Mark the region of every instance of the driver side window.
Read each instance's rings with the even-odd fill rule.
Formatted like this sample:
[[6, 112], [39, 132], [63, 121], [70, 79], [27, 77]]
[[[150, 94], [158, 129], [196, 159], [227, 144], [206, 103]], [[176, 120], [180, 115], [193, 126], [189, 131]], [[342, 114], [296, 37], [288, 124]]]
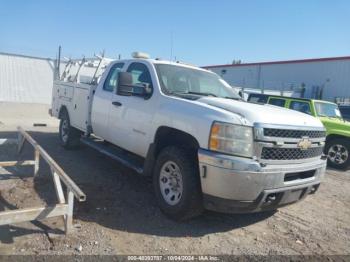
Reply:
[[141, 63], [134, 62], [128, 67], [127, 72], [131, 73], [132, 77], [132, 85], [136, 85], [144, 83], [149, 85], [150, 88], [153, 88], [151, 77], [150, 73], [146, 65]]
[[117, 85], [118, 77], [118, 72], [120, 72], [124, 65], [124, 63], [117, 63], [111, 68], [109, 73], [104, 83], [103, 88], [104, 91], [111, 92], [116, 89]]

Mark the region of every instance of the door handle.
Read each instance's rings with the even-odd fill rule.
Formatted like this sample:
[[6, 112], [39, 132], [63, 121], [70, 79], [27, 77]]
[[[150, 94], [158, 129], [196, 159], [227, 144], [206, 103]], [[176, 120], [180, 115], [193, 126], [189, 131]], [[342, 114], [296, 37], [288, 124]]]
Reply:
[[122, 103], [118, 102], [119, 101], [115, 101], [111, 103], [115, 106], [122, 106]]

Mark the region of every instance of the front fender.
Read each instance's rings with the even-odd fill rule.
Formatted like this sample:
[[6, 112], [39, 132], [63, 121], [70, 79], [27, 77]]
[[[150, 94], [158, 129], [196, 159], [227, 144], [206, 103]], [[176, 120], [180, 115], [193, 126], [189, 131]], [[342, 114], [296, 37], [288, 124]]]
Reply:
[[327, 136], [333, 136], [331, 135], [339, 136], [348, 137], [346, 138], [350, 139], [350, 130], [340, 129], [331, 129], [330, 132], [327, 132]]

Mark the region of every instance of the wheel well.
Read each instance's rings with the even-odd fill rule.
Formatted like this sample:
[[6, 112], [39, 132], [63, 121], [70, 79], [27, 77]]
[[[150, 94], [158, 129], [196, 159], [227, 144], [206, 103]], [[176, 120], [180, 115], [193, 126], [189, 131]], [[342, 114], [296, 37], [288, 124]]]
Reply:
[[62, 118], [64, 113], [67, 113], [68, 115], [68, 111], [66, 107], [67, 106], [61, 106], [59, 113], [59, 114], [58, 118], [61, 119]]
[[155, 142], [155, 155], [159, 155], [158, 154], [163, 148], [167, 146], [177, 145], [190, 149], [194, 149], [192, 150], [197, 151], [199, 147], [199, 144], [197, 140], [191, 135], [185, 132], [181, 131], [180, 130], [168, 127], [160, 127], [157, 131], [155, 137], [154, 144]]
[[333, 134], [329, 135], [326, 137], [326, 143], [328, 143], [332, 140], [337, 139], [349, 139], [350, 141], [350, 138], [345, 136]]
[[170, 127], [162, 126], [164, 127], [159, 127], [156, 133], [153, 144], [151, 144], [146, 157], [144, 167], [144, 175], [149, 176], [153, 175], [153, 170], [156, 160], [157, 156], [162, 149], [168, 146], [175, 145], [184, 147], [190, 149], [193, 153], [194, 156], [197, 160], [197, 151], [199, 147], [198, 141], [191, 135], [185, 132]]

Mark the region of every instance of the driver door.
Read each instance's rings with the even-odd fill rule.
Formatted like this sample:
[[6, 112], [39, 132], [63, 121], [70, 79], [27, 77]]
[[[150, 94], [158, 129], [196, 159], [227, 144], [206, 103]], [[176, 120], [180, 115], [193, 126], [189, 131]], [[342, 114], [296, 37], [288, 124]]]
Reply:
[[[151, 135], [152, 125], [152, 121], [155, 109], [155, 96], [153, 95], [146, 99], [143, 97], [121, 95], [114, 91], [110, 105], [109, 116], [109, 141], [116, 145], [120, 146], [122, 148], [141, 156], [146, 156], [149, 144], [153, 138]], [[141, 62], [132, 62], [128, 67], [127, 72], [131, 73], [132, 77], [132, 84], [135, 85], [142, 83], [147, 83], [153, 91], [153, 83], [150, 71], [146, 64]]]

